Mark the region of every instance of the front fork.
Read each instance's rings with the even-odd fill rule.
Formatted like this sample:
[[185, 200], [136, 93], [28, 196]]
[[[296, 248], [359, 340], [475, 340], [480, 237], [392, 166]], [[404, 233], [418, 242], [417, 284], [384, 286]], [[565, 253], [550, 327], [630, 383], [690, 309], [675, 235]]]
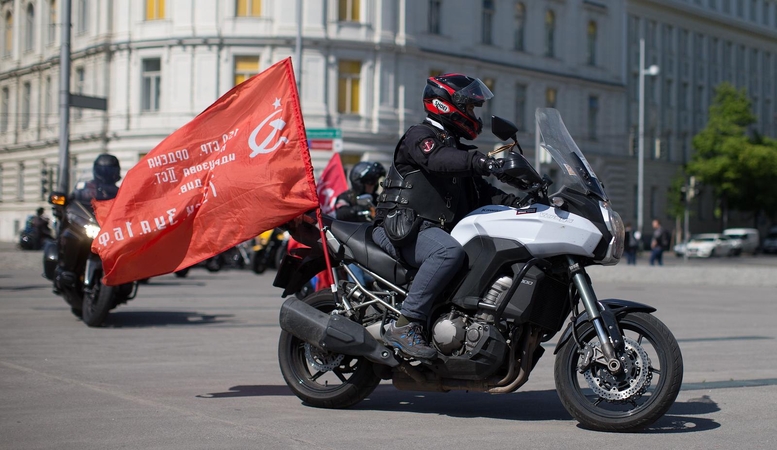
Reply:
[[582, 303], [588, 316], [596, 331], [609, 371], [614, 374], [621, 373], [623, 367], [617, 355], [624, 347], [620, 328], [614, 315], [610, 313], [611, 317], [604, 317], [602, 313], [606, 309], [601, 307], [592, 288], [588, 277], [584, 269], [571, 256], [568, 257], [569, 269], [572, 276], [572, 280], [579, 294]]

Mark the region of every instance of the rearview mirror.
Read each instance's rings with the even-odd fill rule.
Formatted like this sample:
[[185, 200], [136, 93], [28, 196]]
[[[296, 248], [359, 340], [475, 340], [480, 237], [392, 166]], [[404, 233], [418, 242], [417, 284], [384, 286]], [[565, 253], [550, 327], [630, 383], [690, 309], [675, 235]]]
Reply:
[[501, 141], [507, 141], [511, 139], [517, 142], [517, 135], [518, 127], [513, 123], [505, 119], [501, 118], [497, 116], [492, 116], [491, 125], [492, 129], [492, 133], [498, 137]]
[[370, 194], [363, 194], [358, 196], [357, 197], [357, 205], [362, 206], [372, 206], [372, 195]]
[[64, 193], [55, 191], [55, 192], [50, 193], [48, 201], [50, 204], [60, 206], [65, 206], [67, 202], [67, 195]]

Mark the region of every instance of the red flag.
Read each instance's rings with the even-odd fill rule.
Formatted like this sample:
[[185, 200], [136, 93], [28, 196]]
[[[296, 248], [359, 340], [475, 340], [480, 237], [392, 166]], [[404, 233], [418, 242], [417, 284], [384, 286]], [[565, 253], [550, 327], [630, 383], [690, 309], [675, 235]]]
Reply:
[[335, 153], [332, 157], [319, 178], [317, 186], [317, 193], [322, 213], [329, 215], [334, 215], [336, 199], [339, 195], [348, 190], [348, 186], [345, 174], [342, 165], [339, 153]]
[[97, 205], [96, 211], [101, 230], [91, 247], [103, 260], [105, 284], [112, 285], [172, 272], [190, 266], [288, 221], [302, 213], [318, 206], [312, 167], [290, 57], [233, 88], [199, 115], [165, 139], [128, 172], [111, 206]]

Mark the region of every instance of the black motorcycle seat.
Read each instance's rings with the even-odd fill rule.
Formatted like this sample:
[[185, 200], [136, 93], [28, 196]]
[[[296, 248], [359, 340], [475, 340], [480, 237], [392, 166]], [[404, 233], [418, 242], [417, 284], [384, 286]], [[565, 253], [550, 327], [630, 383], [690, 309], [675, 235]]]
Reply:
[[416, 270], [410, 270], [394, 259], [375, 243], [372, 238], [373, 224], [334, 220], [330, 228], [333, 235], [345, 246], [350, 250], [354, 260], [389, 281], [399, 286], [407, 284]]

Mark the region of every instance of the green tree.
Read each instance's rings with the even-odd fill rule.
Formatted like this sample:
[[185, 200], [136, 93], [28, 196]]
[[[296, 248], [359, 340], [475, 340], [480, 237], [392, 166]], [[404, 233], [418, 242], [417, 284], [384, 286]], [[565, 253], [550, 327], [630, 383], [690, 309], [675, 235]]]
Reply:
[[744, 89], [738, 90], [729, 83], [723, 83], [716, 88], [713, 103], [709, 109], [709, 119], [706, 127], [693, 137], [693, 145], [695, 152], [687, 167], [687, 174], [696, 176], [698, 180], [706, 186], [712, 188], [716, 197], [719, 201], [722, 214], [723, 227], [727, 226], [728, 210], [736, 210], [756, 215], [762, 211], [771, 216], [777, 211], [777, 183], [773, 183], [777, 176], [777, 142], [757, 136], [747, 136], [748, 127], [756, 122], [756, 118], [751, 111], [751, 105]]

